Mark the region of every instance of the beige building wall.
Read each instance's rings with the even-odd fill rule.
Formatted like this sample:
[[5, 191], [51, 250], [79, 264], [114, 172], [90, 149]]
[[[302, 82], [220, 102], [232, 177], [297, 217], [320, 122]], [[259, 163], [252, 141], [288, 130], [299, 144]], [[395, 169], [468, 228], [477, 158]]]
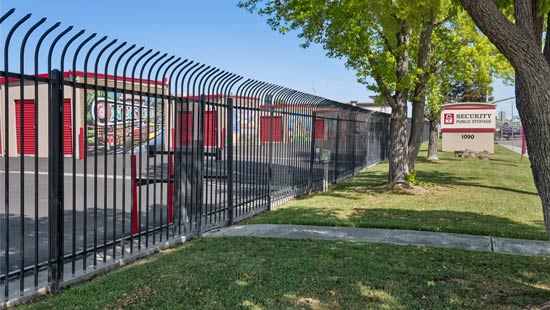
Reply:
[[[21, 100], [20, 87], [19, 83], [12, 82], [9, 87], [8, 94], [8, 107], [9, 113], [8, 117], [9, 133], [9, 147], [5, 149], [5, 114], [5, 85], [0, 86], [0, 105], [1, 115], [0, 127], [2, 131], [2, 149], [11, 157], [19, 156], [17, 148], [18, 144], [16, 125], [16, 100]], [[48, 129], [48, 84], [44, 83], [38, 83], [38, 101], [35, 102], [38, 108], [38, 114], [35, 115], [38, 125], [38, 134], [35, 138], [38, 142], [38, 157], [47, 157], [49, 152]], [[71, 127], [82, 123], [82, 112], [79, 105], [72, 104], [72, 88], [64, 86], [64, 97], [71, 100], [71, 109], [76, 106], [76, 121], [73, 117], [73, 111], [71, 111]], [[34, 83], [29, 83], [24, 86], [24, 95], [23, 100], [35, 100], [35, 88]], [[78, 140], [75, 140], [76, 144], [73, 152], [78, 158], [79, 154], [79, 147]], [[76, 89], [77, 99], [80, 95], [80, 90]], [[78, 139], [79, 129], [77, 128], [77, 139]], [[25, 156], [33, 156], [30, 153]]]
[[[17, 139], [15, 102], [20, 99], [20, 83], [17, 81], [10, 81], [8, 88], [8, 105], [9, 113], [8, 117], [9, 133], [9, 146], [6, 150], [5, 137], [5, 85], [0, 83], [0, 131], [2, 147], [1, 148], [3, 152], [0, 156], [4, 156], [7, 153], [11, 158], [19, 155], [17, 149], [18, 142]], [[84, 128], [84, 119], [86, 116], [85, 104], [86, 100], [84, 90], [79, 87], [75, 88], [76, 104], [73, 101], [73, 87], [69, 86], [64, 86], [64, 98], [71, 100], [71, 132], [77, 133], [72, 137], [74, 144], [73, 153], [77, 158], [81, 158], [80, 149], [80, 128]], [[34, 103], [38, 106], [38, 113], [36, 116], [38, 123], [38, 134], [36, 138], [38, 141], [38, 157], [47, 157], [49, 152], [48, 129], [48, 84], [41, 81], [38, 85], [38, 101]], [[25, 100], [31, 99], [35, 100], [35, 86], [33, 81], [26, 81], [23, 91]], [[159, 85], [155, 86], [151, 85], [149, 89], [150, 94], [156, 94], [160, 101], [163, 92], [163, 86]], [[116, 87], [121, 89], [125, 86], [128, 91], [132, 89], [132, 82], [127, 82], [117, 81]], [[96, 82], [92, 76], [87, 78], [88, 88], [87, 93], [95, 93], [95, 87], [89, 84]], [[165, 99], [165, 116], [164, 122], [167, 129], [168, 127], [168, 116], [169, 100]], [[99, 78], [97, 83], [98, 87], [98, 91], [104, 91], [105, 79]], [[75, 81], [81, 83], [86, 82], [83, 76], [77, 76]], [[107, 80], [108, 87], [114, 87], [116, 83], [112, 80]], [[139, 84], [134, 85], [136, 95], [139, 90]], [[66, 76], [65, 80], [73, 81], [73, 76]], [[166, 148], [168, 147], [167, 134], [164, 135]], [[168, 90], [164, 87], [164, 95], [168, 96]], [[146, 82], [143, 91], [147, 91]], [[30, 153], [25, 156], [35, 156]], [[163, 124], [158, 123], [159, 127]], [[127, 97], [131, 97], [130, 93]]]

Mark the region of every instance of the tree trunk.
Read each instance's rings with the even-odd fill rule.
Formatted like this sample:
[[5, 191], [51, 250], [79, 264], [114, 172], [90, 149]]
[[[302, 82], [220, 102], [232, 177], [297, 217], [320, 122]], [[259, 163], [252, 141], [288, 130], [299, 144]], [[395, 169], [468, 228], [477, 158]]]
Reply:
[[408, 166], [411, 171], [415, 169], [415, 165], [423, 135], [424, 128], [425, 106], [425, 90], [428, 82], [429, 74], [427, 69], [429, 65], [432, 46], [432, 36], [435, 25], [435, 12], [432, 10], [424, 23], [420, 35], [420, 39], [417, 60], [417, 68], [422, 70], [423, 72], [417, 75], [418, 80], [414, 88], [412, 102], [412, 117], [410, 137], [408, 144]]
[[[550, 102], [550, 81], [541, 77], [527, 73], [516, 72], [516, 105], [521, 118], [526, 140], [529, 158], [534, 179], [542, 204], [544, 221], [547, 233], [547, 239], [550, 239], [550, 107], [548, 103]], [[547, 73], [546, 77], [550, 76], [550, 69]]]
[[499, 9], [492, 0], [460, 0], [478, 27], [505, 56], [510, 61], [516, 72], [516, 104], [522, 121], [534, 180], [542, 203], [544, 221], [547, 233], [547, 238], [550, 239], [550, 82], [550, 61], [542, 51], [542, 31], [543, 15], [538, 13], [534, 1], [528, 0], [518, 0], [514, 1], [515, 24], [509, 21]]
[[[396, 89], [394, 96], [389, 97], [388, 100], [392, 108], [390, 120], [390, 149], [389, 172], [389, 184], [399, 184], [405, 182], [405, 178], [409, 172], [408, 166], [407, 123], [407, 103], [409, 92], [408, 88]], [[397, 48], [401, 51], [396, 56], [396, 73], [397, 87], [409, 75], [409, 53], [408, 49], [410, 41], [411, 30], [406, 20], [401, 20], [401, 30], [397, 34]]]
[[439, 121], [437, 120], [430, 120], [430, 133], [429, 138], [428, 153], [428, 157], [426, 157], [430, 160], [438, 160], [438, 145], [437, 147], [438, 139], [438, 129]]
[[407, 144], [407, 111], [406, 100], [397, 100], [395, 106], [392, 110], [390, 121], [390, 143], [389, 176], [389, 184], [397, 184], [404, 183], [406, 175], [409, 173], [407, 158], [407, 153], [408, 149]]
[[408, 164], [409, 170], [413, 171], [415, 168], [415, 164], [422, 141], [423, 134], [424, 128], [425, 104], [425, 99], [423, 93], [421, 96], [413, 99], [412, 104], [412, 118], [411, 123], [410, 136], [408, 144]]

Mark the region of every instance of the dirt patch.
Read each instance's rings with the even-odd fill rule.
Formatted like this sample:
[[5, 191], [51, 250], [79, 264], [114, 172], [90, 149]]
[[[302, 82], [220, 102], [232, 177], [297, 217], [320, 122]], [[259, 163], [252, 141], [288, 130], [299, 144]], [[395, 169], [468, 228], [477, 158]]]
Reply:
[[135, 305], [138, 300], [146, 299], [151, 296], [155, 294], [155, 290], [149, 286], [145, 285], [138, 288], [133, 292], [130, 294], [124, 294], [119, 301], [115, 304], [113, 308], [116, 309], [124, 309], [130, 306]]
[[550, 301], [549, 301], [539, 305], [529, 305], [523, 309], [527, 310], [550, 310]]
[[324, 308], [321, 306], [321, 302], [318, 299], [301, 297], [297, 299], [297, 305], [301, 307], [305, 307], [307, 309], [316, 310], [320, 310]]

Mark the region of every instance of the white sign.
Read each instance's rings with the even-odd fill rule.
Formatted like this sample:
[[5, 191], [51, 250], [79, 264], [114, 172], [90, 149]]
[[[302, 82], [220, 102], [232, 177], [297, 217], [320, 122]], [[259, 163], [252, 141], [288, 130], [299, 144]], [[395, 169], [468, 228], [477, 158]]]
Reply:
[[443, 110], [441, 117], [441, 130], [450, 129], [496, 129], [496, 113], [495, 109], [450, 108]]

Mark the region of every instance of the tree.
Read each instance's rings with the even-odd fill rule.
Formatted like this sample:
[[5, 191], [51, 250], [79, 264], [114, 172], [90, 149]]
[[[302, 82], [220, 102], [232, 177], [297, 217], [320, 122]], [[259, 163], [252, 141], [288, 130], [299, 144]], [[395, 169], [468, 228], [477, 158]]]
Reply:
[[526, 140], [534, 180], [542, 203], [544, 220], [548, 239], [550, 238], [550, 69], [550, 0], [515, 0], [513, 4], [505, 1], [499, 1], [498, 5], [491, 0], [459, 0], [479, 28], [509, 61], [515, 70], [515, 81], [516, 105], [521, 118]]
[[449, 102], [481, 102], [492, 101], [493, 97], [488, 95], [489, 90], [483, 85], [479, 81], [474, 81], [471, 83], [461, 81], [456, 84], [451, 86], [451, 88], [447, 95]]
[[[390, 123], [390, 155], [389, 180], [390, 184], [404, 183], [409, 171], [407, 125], [407, 102], [411, 97], [423, 103], [425, 84], [427, 80], [424, 68], [429, 62], [429, 57], [431, 34], [438, 21], [442, 0], [429, 0], [419, 1], [397, 0], [372, 1], [354, 0], [330, 1], [322, 0], [245, 0], [238, 5], [268, 17], [268, 22], [274, 30], [285, 33], [291, 30], [300, 30], [299, 36], [305, 40], [304, 48], [315, 42], [323, 46], [329, 57], [345, 58], [347, 66], [355, 70], [359, 81], [380, 95], [392, 108]], [[420, 115], [420, 123], [424, 118], [423, 106], [415, 115]]]
[[439, 120], [443, 104], [451, 102], [480, 101], [485, 101], [486, 97], [491, 95], [492, 91], [491, 85], [495, 77], [510, 83], [513, 79], [513, 70], [509, 63], [504, 57], [491, 43], [487, 38], [479, 32], [468, 15], [464, 11], [460, 11], [442, 27], [434, 29], [432, 55], [429, 69], [432, 73], [426, 87], [426, 117], [430, 122], [430, 134], [428, 150], [428, 158], [434, 160], [438, 158], [437, 151], [438, 130]]

